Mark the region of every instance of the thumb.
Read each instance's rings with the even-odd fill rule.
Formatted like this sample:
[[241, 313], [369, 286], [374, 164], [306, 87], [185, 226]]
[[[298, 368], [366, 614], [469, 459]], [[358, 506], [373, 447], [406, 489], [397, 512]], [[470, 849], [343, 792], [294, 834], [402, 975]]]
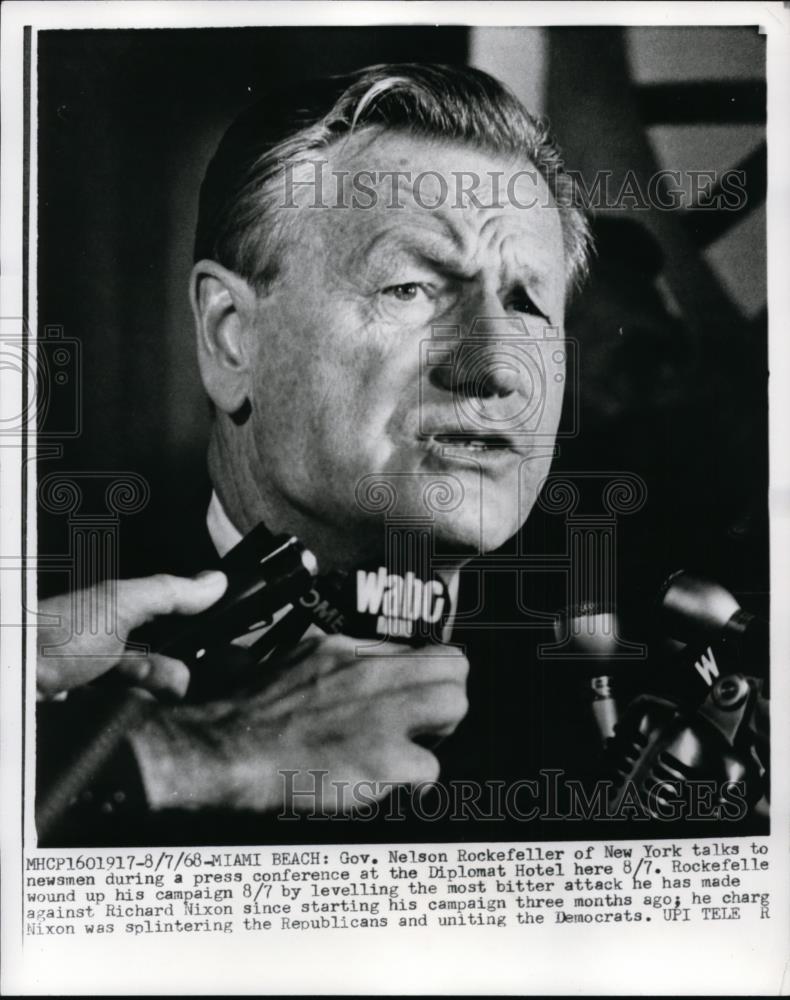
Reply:
[[192, 615], [206, 610], [221, 598], [227, 587], [227, 577], [220, 570], [203, 571], [193, 578], [175, 576], [167, 574], [158, 574], [150, 577], [118, 581], [117, 601], [118, 617], [120, 628], [126, 635], [134, 629], [160, 616], [172, 614]]

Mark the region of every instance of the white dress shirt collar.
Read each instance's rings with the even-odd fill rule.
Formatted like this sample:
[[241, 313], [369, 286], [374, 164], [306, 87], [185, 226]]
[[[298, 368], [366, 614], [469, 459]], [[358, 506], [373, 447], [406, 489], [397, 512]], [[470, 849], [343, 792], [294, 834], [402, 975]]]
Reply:
[[218, 554], [222, 558], [241, 541], [243, 536], [232, 523], [215, 491], [213, 490], [207, 514], [207, 526], [211, 540]]

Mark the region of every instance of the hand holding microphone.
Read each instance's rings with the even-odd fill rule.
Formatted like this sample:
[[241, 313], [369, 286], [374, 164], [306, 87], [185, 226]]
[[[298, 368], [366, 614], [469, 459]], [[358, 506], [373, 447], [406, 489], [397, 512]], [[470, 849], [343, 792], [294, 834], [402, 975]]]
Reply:
[[[64, 613], [67, 602], [73, 612], [75, 595], [63, 595], [60, 628], [66, 633], [59, 644], [41, 639], [38, 676], [39, 691], [46, 696], [57, 687], [78, 688], [106, 674], [117, 663], [116, 677], [121, 676], [135, 687], [80, 692], [79, 702], [88, 701], [94, 724], [81, 743], [71, 747], [46, 781], [39, 782], [36, 811], [39, 834], [44, 839], [57, 827], [67, 809], [96, 778], [129, 737], [157, 712], [157, 705], [140, 691], [142, 681], [155, 690], [183, 695], [187, 690], [212, 691], [220, 684], [226, 689], [239, 679], [224, 677], [204, 665], [210, 645], [228, 642], [255, 622], [267, 617], [305, 590], [317, 570], [315, 559], [296, 539], [273, 539], [265, 529], [255, 529], [222, 560], [222, 572], [205, 575], [191, 581], [161, 575], [134, 581], [113, 581], [94, 592], [117, 597], [99, 610], [113, 628], [101, 636], [99, 656], [91, 645], [91, 636], [73, 641], [77, 619]], [[134, 659], [132, 652], [144, 654]]]
[[[215, 604], [225, 592], [227, 580], [221, 571], [209, 571], [190, 579], [162, 574], [147, 578], [112, 581], [40, 601], [38, 607], [40, 625], [37, 631], [37, 691], [40, 698], [50, 699], [94, 681], [111, 670], [127, 683], [161, 695], [183, 696], [189, 684], [189, 671], [179, 657], [131, 651], [126, 640], [135, 629], [164, 616], [179, 615], [186, 621]], [[92, 627], [93, 623], [112, 625], [113, 629]]]
[[[293, 771], [293, 793], [318, 769], [330, 784], [374, 783], [367, 796], [380, 799], [395, 784], [432, 781], [439, 771], [435, 756], [425, 747], [451, 733], [466, 712], [466, 657], [445, 646], [418, 647], [426, 633], [439, 636], [449, 611], [449, 597], [442, 581], [376, 566], [341, 576], [318, 577], [314, 558], [296, 539], [273, 538], [262, 524], [225, 557], [221, 565], [229, 584], [217, 602], [194, 617], [161, 617], [130, 637], [148, 661], [157, 656], [189, 668], [187, 700], [178, 705], [159, 705], [133, 691], [112, 694], [95, 732], [38, 797], [38, 834], [45, 839], [58, 825], [70, 803], [101, 771], [123, 741], [133, 750], [149, 809], [241, 808], [267, 812], [283, 806], [283, 772]], [[338, 634], [299, 640], [312, 621], [327, 629], [349, 627], [362, 639]], [[349, 810], [354, 803], [342, 798], [328, 807], [330, 812]], [[392, 643], [390, 629], [414, 644]], [[253, 638], [245, 647], [236, 643]]]
[[[424, 644], [425, 634], [439, 638], [450, 610], [448, 590], [441, 580], [401, 567], [401, 572], [376, 564], [347, 573], [313, 578], [300, 596], [294, 596], [284, 616], [247, 649], [256, 666], [251, 667], [243, 695], [229, 687], [204, 704], [185, 704], [155, 713], [130, 737], [144, 782], [148, 804], [153, 809], [241, 808], [261, 812], [316, 808], [315, 775], [320, 774], [320, 795], [326, 814], [352, 811], [360, 782], [364, 783], [367, 800], [384, 798], [394, 785], [435, 781], [439, 764], [428, 748], [453, 731], [466, 713], [467, 660], [458, 650], [439, 644]], [[299, 638], [312, 622], [330, 634]], [[188, 644], [197, 656], [199, 644], [193, 635]]]

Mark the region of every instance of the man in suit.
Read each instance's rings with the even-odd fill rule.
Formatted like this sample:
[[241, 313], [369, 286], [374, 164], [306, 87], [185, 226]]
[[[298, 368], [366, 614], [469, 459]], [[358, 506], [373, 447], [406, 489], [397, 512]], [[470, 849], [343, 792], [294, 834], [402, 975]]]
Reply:
[[[321, 573], [348, 571], [382, 558], [387, 518], [364, 498], [371, 482], [391, 487], [398, 516], [430, 519], [434, 544], [443, 557], [439, 575], [452, 603], [457, 600], [460, 571], [472, 556], [498, 548], [524, 525], [549, 468], [562, 400], [564, 358], [557, 348], [568, 294], [584, 271], [588, 237], [585, 221], [570, 196], [570, 182], [545, 131], [508, 92], [486, 74], [467, 68], [400, 65], [372, 68], [256, 104], [230, 128], [210, 164], [202, 189], [191, 289], [201, 376], [215, 413], [207, 461], [213, 488], [206, 521], [213, 548], [221, 557], [262, 520], [273, 533], [295, 534], [316, 555]], [[156, 704], [124, 742], [118, 771], [135, 778], [137, 800], [148, 816], [169, 810], [277, 813], [315, 785], [315, 770], [322, 772], [325, 791], [368, 781], [377, 800], [395, 785], [414, 786], [438, 778], [437, 745], [454, 731], [467, 712], [467, 658], [456, 648], [378, 645], [375, 656], [361, 655], [357, 638], [311, 633], [272, 663], [262, 685], [201, 704]], [[224, 574], [211, 572], [193, 579], [163, 576], [117, 582], [118, 649], [70, 647], [69, 658], [41, 657], [38, 692], [47, 703], [111, 670], [140, 687], [180, 697], [189, 681], [183, 664], [162, 656], [130, 660], [122, 642], [132, 629], [166, 614], [197, 614], [222, 596]], [[60, 597], [41, 609], [59, 615], [61, 636], [69, 631], [69, 601]], [[426, 485], [441, 486], [454, 501], [426, 509]], [[46, 709], [68, 729], [69, 700]], [[353, 811], [353, 802], [342, 794], [327, 811]], [[55, 644], [59, 629], [41, 630], [41, 646]], [[119, 784], [110, 768], [107, 789]]]

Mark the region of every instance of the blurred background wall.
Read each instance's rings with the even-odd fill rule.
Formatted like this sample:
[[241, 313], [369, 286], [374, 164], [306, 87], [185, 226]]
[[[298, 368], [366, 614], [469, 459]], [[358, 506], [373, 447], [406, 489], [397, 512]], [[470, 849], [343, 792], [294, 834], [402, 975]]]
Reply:
[[[710, 240], [701, 244], [704, 256], [722, 286], [747, 318], [756, 319], [766, 306], [764, 197], [754, 189], [764, 177], [765, 137], [764, 38], [752, 27], [652, 27], [564, 29], [526, 28], [475, 28], [469, 32], [470, 63], [502, 78], [530, 109], [549, 116], [570, 165], [581, 169], [592, 158], [585, 146], [598, 146], [599, 159], [611, 166], [611, 153], [599, 131], [601, 119], [611, 113], [611, 104], [604, 106], [603, 77], [620, 70], [623, 100], [631, 89], [639, 111], [639, 122], [659, 168], [685, 171], [721, 170], [743, 166], [753, 175], [749, 211], [737, 214], [732, 224], [710, 233]], [[561, 102], [548, 93], [550, 72], [566, 81], [570, 100]], [[624, 149], [626, 159], [632, 160], [636, 134]], [[578, 62], [579, 49], [586, 55], [585, 66]], [[573, 40], [574, 53], [565, 51]], [[597, 113], [588, 114], [598, 104]]]
[[[620, 569], [632, 578], [649, 576], [656, 563], [693, 564], [731, 583], [748, 603], [764, 603], [767, 573], [767, 342], [765, 213], [766, 171], [764, 39], [756, 28], [579, 28], [474, 29], [470, 35], [470, 61], [501, 77], [530, 106], [548, 117], [569, 167], [579, 171], [589, 192], [602, 172], [611, 174], [610, 192], [646, 190], [650, 177], [662, 170], [679, 171], [686, 199], [681, 210], [662, 211], [628, 195], [616, 204], [596, 204], [591, 214], [598, 248], [590, 280], [571, 310], [566, 329], [578, 342], [579, 436], [563, 442], [553, 470], [626, 469], [643, 477], [649, 489], [648, 505], [637, 517], [621, 519]], [[726, 171], [738, 171], [744, 197], [738, 210], [711, 210]], [[533, 546], [548, 529], [539, 519], [528, 526]], [[591, 494], [589, 512], [600, 513], [600, 505]]]
[[[612, 171], [615, 191], [629, 170], [645, 179], [659, 168], [706, 171], [742, 167], [748, 196], [742, 211], [661, 211], [632, 204], [593, 212], [600, 249], [589, 290], [577, 299], [568, 330], [579, 341], [580, 435], [561, 444], [557, 469], [633, 469], [648, 481], [651, 503], [631, 529], [636, 562], [676, 554], [729, 578], [739, 592], [763, 592], [767, 572], [765, 326], [765, 99], [763, 38], [753, 28], [397, 28], [272, 28], [177, 31], [52, 31], [39, 34], [39, 319], [82, 343], [82, 434], [40, 461], [39, 476], [55, 469], [135, 470], [152, 484], [150, 508], [136, 519], [143, 541], [126, 562], [130, 572], [154, 554], [169, 569], [167, 523], [203, 485], [203, 461], [209, 416], [197, 374], [186, 293], [198, 186], [206, 163], [224, 127], [271, 82], [342, 71], [379, 61], [471, 62], [501, 78], [533, 109], [548, 116], [569, 164], [591, 182], [600, 169]], [[62, 550], [62, 523], [41, 518], [40, 551]], [[530, 545], [552, 534], [536, 517]], [[63, 417], [55, 404], [46, 416], [53, 429]]]

